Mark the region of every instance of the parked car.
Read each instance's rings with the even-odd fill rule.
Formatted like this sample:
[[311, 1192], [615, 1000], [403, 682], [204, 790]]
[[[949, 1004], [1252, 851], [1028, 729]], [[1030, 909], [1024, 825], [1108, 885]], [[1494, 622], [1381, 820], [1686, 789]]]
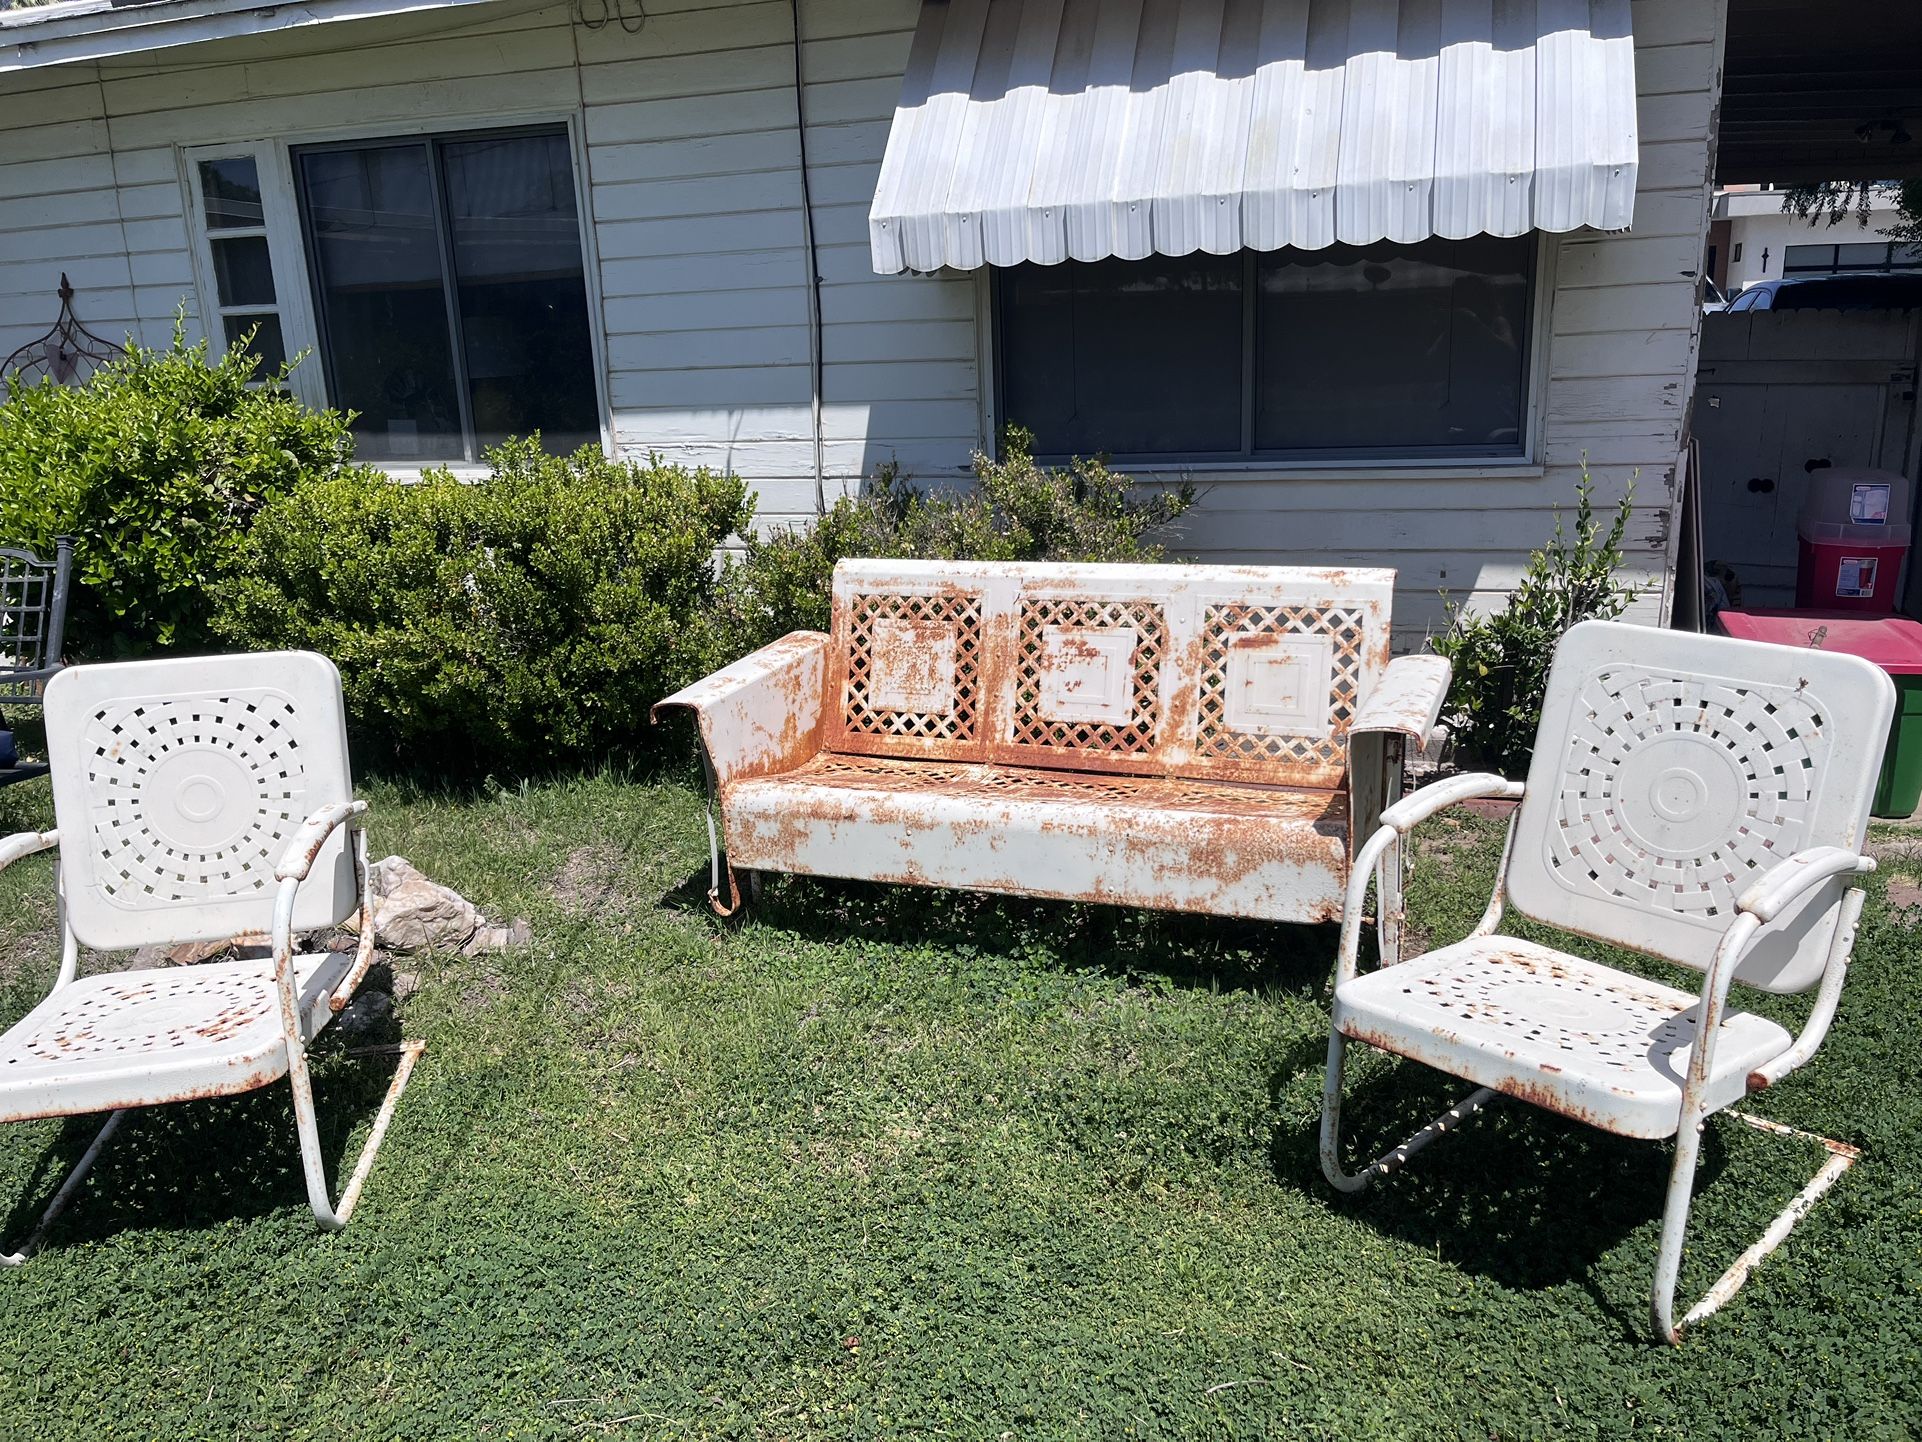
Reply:
[[1704, 278], [1703, 299], [1702, 309], [1704, 314], [1718, 313], [1728, 308], [1729, 298], [1712, 278]]
[[1908, 309], [1922, 306], [1922, 274], [1892, 274], [1862, 273], [1767, 279], [1750, 284], [1727, 303], [1728, 314], [1759, 310], [1815, 309], [1856, 310], [1879, 309]]

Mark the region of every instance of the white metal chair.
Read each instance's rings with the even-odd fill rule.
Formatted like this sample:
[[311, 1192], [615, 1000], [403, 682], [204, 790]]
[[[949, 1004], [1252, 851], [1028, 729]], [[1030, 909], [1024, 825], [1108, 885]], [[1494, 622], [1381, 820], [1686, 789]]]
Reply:
[[[1864, 897], [1848, 880], [1875, 868], [1861, 846], [1895, 699], [1891, 681], [1872, 664], [1842, 655], [1591, 621], [1571, 629], [1557, 647], [1527, 786], [1491, 775], [1460, 776], [1428, 786], [1389, 807], [1356, 860], [1345, 902], [1321, 1128], [1322, 1168], [1334, 1187], [1352, 1192], [1391, 1172], [1502, 1092], [1623, 1137], [1676, 1138], [1651, 1306], [1656, 1332], [1677, 1343], [1673, 1299], [1705, 1119], [1808, 1062], [1835, 1015]], [[1470, 797], [1520, 797], [1493, 898], [1469, 938], [1422, 955], [1359, 974], [1357, 950], [1370, 872], [1399, 873], [1403, 840], [1420, 821]], [[1480, 1090], [1357, 1174], [1343, 1170], [1338, 1133], [1345, 1048], [1359, 1040], [1474, 1082]], [[1522, 916], [1706, 973], [1698, 995], [1530, 942], [1499, 935], [1505, 897]], [[1689, 1326], [1720, 1307], [1856, 1157], [1853, 1148], [1822, 1138], [1831, 1155], [1817, 1176], [1681, 1322]], [[1770, 992], [1819, 992], [1801, 1035], [1726, 1005], [1732, 980]], [[1775, 1133], [1791, 1130], [1735, 1111], [1743, 1121]]]
[[[339, 674], [327, 658], [305, 652], [92, 665], [65, 670], [48, 681], [44, 700], [57, 829], [0, 841], [0, 866], [57, 846], [62, 957], [52, 993], [0, 1038], [0, 1122], [109, 1111], [111, 1116], [54, 1196], [31, 1238], [0, 1261], [17, 1266], [37, 1249], [130, 1108], [245, 1092], [289, 1077], [310, 1205], [323, 1229], [346, 1225], [422, 1044], [402, 1044], [399, 1066], [339, 1204], [328, 1191], [306, 1056], [307, 1044], [349, 1001], [373, 959], [373, 927], [363, 924], [356, 952], [295, 955], [294, 936], [371, 914], [365, 838], [360, 819], [367, 803], [352, 798]], [[273, 957], [77, 976], [77, 947], [116, 950], [245, 936], [271, 936]]]

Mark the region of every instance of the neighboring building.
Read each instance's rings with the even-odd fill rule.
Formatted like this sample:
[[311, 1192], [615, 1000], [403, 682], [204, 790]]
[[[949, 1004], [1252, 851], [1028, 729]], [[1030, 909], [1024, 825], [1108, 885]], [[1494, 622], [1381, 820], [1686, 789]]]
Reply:
[[1418, 0], [661, 0], [318, 0], [274, 8], [223, 0], [70, 1], [0, 14], [0, 356], [51, 323], [63, 270], [92, 329], [162, 342], [183, 307], [192, 333], [244, 334], [271, 357], [311, 351], [294, 376], [303, 396], [356, 410], [363, 455], [396, 471], [439, 460], [470, 466], [490, 438], [522, 430], [734, 468], [760, 491], [763, 524], [801, 520], [888, 461], [923, 479], [957, 478], [1009, 418], [1032, 427], [1046, 450], [1110, 450], [1134, 474], [1194, 478], [1205, 491], [1175, 549], [1211, 560], [1393, 564], [1403, 645], [1440, 617], [1440, 593], [1493, 598], [1512, 584], [1589, 467], [1604, 505], [1636, 485], [1628, 563], [1651, 584], [1639, 614], [1667, 614], [1678, 479], [1692, 400], [1722, 44], [1722, 0], [1569, 0], [1454, 7]]
[[1783, 192], [1773, 186], [1753, 184], [1718, 188], [1714, 194], [1706, 264], [1709, 275], [1730, 296], [1755, 281], [1788, 275], [1832, 274], [1842, 272], [1908, 270], [1922, 271], [1922, 244], [1893, 241], [1888, 233], [1902, 219], [1892, 206], [1872, 209], [1865, 227], [1853, 214], [1832, 225], [1824, 215], [1813, 220], [1784, 211]]

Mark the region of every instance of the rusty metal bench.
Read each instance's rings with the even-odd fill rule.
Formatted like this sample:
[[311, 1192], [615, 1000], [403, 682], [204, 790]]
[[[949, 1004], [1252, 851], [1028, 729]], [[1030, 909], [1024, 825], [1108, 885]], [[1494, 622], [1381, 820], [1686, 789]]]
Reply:
[[[1404, 741], [1425, 742], [1447, 688], [1448, 663], [1431, 656], [1388, 657], [1392, 570], [845, 561], [834, 572], [832, 635], [797, 631], [661, 701], [654, 709], [694, 712], [726, 842], [724, 866], [710, 811], [711, 903], [724, 916], [740, 908], [742, 873], [784, 871], [1286, 921], [1338, 919], [1354, 849], [1399, 792]], [[1399, 911], [1399, 858], [1384, 858], [1387, 913]]]

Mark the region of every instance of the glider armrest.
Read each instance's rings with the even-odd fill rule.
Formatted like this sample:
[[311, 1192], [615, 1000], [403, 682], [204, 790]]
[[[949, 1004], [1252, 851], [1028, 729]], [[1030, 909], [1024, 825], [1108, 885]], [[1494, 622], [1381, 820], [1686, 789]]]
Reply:
[[821, 750], [828, 635], [798, 630], [654, 704], [651, 715], [658, 722], [666, 710], [692, 710], [717, 785], [793, 769]]

